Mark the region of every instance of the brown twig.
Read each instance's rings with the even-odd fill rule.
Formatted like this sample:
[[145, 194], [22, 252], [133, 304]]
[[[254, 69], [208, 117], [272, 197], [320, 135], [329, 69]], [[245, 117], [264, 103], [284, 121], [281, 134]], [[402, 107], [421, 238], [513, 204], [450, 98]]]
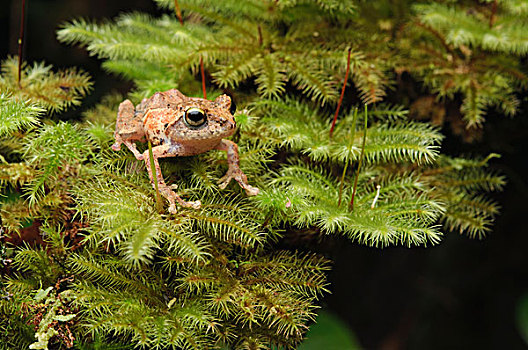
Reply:
[[259, 46], [262, 46], [263, 45], [263, 41], [262, 30], [260, 24], [259, 24], [257, 28], [258, 28], [258, 38]]
[[149, 140], [148, 143], [148, 147], [149, 155], [150, 167], [153, 174], [153, 180], [156, 193], [156, 205], [158, 212], [162, 213], [163, 209], [163, 204], [160, 197], [160, 194], [158, 186], [158, 177], [157, 170], [155, 166], [152, 148], [151, 142]]
[[491, 29], [493, 26], [496, 20], [496, 15], [498, 2], [499, 1], [495, 0], [492, 5], [491, 13], [489, 21], [489, 28]]
[[174, 0], [175, 9], [176, 15], [179, 21], [182, 26], [184, 25], [182, 14], [177, 0]]
[[440, 42], [446, 51], [454, 55], [455, 53], [452, 48], [448, 45], [445, 39], [441, 33], [430, 27], [418, 21], [415, 22], [416, 25], [425, 29], [435, 36]]
[[20, 28], [20, 32], [18, 42], [18, 69], [17, 82], [20, 89], [21, 86], [21, 75], [23, 47], [24, 38], [25, 16], [25, 5], [26, 1], [22, 0], [22, 8], [21, 15]]
[[207, 99], [206, 89], [205, 78], [204, 67], [203, 63], [203, 59], [204, 58], [200, 57], [200, 64], [201, 76], [202, 82], [203, 98], [206, 99]]
[[342, 102], [344, 95], [345, 90], [348, 79], [349, 72], [350, 68], [351, 48], [348, 48], [347, 64], [345, 76], [341, 92], [340, 98], [338, 102], [333, 120], [329, 134], [330, 138], [332, 138], [333, 133], [335, 126], [337, 118]]

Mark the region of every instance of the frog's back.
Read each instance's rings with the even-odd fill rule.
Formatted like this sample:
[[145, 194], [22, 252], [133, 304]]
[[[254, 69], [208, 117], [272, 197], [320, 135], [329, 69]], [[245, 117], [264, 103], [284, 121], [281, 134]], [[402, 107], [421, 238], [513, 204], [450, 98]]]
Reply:
[[150, 109], [161, 108], [172, 108], [183, 105], [188, 98], [184, 95], [178, 90], [173, 89], [163, 92], [157, 92], [149, 98], [143, 99], [140, 104], [137, 105], [136, 110], [143, 113]]

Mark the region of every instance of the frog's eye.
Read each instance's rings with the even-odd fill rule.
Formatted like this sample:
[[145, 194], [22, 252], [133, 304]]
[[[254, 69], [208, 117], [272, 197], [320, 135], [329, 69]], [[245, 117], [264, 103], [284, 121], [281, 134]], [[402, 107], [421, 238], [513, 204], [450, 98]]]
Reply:
[[186, 125], [192, 128], [196, 128], [201, 126], [204, 125], [207, 120], [206, 116], [204, 111], [198, 108], [194, 107], [192, 107], [186, 111], [184, 117], [184, 121]]

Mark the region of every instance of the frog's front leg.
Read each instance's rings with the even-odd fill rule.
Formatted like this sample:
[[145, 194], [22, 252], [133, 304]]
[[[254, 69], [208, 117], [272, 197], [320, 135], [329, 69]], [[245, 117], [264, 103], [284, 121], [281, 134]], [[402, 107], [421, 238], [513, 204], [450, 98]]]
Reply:
[[134, 155], [138, 160], [142, 160], [144, 159], [142, 154], [137, 150], [137, 147], [135, 143], [127, 140], [122, 140], [124, 141], [117, 141], [113, 144], [111, 148], [115, 151], [119, 151], [120, 149], [120, 143], [125, 144], [127, 147]]
[[247, 176], [243, 173], [239, 166], [239, 161], [238, 148], [237, 144], [231, 141], [223, 139], [215, 148], [219, 150], [226, 151], [227, 155], [228, 166], [229, 166], [227, 173], [219, 180], [220, 185], [219, 186], [222, 190], [226, 187], [232, 179], [238, 182], [241, 187], [245, 190], [247, 195], [252, 196], [259, 194], [259, 189], [248, 184]]
[[150, 180], [154, 188], [156, 188], [154, 181], [157, 181], [158, 190], [169, 202], [169, 213], [176, 213], [176, 202], [182, 206], [197, 209], [199, 209], [201, 205], [201, 201], [192, 201], [186, 202], [168, 186], [165, 184], [161, 170], [159, 165], [158, 158], [169, 157], [180, 155], [174, 150], [174, 146], [168, 145], [161, 145], [152, 148], [153, 159], [156, 175], [156, 179], [154, 179], [148, 150], [145, 151], [142, 156], [145, 161]]

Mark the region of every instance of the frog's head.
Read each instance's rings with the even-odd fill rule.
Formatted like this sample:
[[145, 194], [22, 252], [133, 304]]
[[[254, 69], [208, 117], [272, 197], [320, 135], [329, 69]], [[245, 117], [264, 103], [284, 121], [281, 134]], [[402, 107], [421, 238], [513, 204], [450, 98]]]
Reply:
[[200, 98], [186, 98], [185, 102], [182, 106], [180, 118], [177, 118], [176, 123], [172, 126], [171, 134], [179, 139], [192, 140], [221, 139], [232, 135], [235, 131], [236, 127], [236, 123], [234, 119], [231, 98], [225, 94], [218, 97], [213, 101]]

